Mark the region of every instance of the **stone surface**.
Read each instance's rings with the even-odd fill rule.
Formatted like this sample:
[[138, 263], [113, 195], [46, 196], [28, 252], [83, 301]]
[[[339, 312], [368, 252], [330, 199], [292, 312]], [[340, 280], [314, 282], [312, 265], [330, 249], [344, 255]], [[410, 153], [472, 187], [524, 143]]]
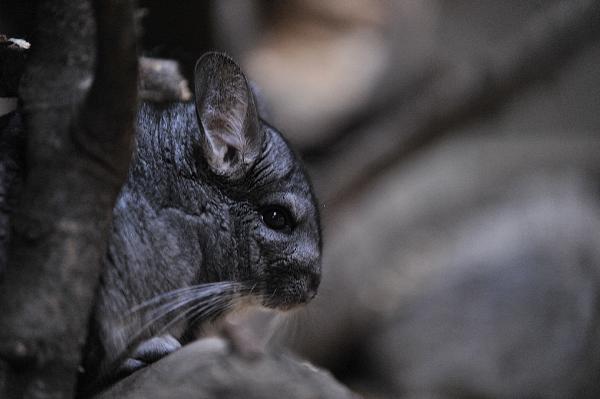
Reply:
[[225, 342], [217, 338], [207, 338], [191, 344], [121, 381], [107, 391], [94, 398], [99, 399], [120, 398], [124, 399], [143, 398], [167, 398], [171, 399], [208, 398], [222, 399], [233, 398], [263, 399], [280, 398], [315, 399], [319, 398], [344, 399], [357, 398], [354, 394], [340, 384], [326, 372], [288, 356], [266, 355], [249, 359], [230, 353]]

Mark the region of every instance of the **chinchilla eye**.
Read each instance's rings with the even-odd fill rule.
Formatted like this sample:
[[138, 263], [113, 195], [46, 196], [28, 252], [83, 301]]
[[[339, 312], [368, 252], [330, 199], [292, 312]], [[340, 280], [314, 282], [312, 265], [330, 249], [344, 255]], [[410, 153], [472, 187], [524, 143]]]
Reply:
[[285, 208], [277, 205], [266, 206], [267, 207], [262, 208], [261, 213], [263, 221], [268, 228], [275, 230], [288, 230], [292, 228], [293, 221], [289, 211]]

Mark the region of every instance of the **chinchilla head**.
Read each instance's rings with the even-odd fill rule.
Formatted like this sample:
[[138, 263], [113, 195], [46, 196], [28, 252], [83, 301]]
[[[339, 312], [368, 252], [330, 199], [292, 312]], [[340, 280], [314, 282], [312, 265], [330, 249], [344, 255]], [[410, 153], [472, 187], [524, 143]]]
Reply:
[[195, 70], [196, 113], [200, 134], [199, 159], [206, 177], [224, 199], [222, 210], [226, 214], [236, 259], [220, 258], [219, 265], [227, 265], [219, 278], [250, 282], [262, 304], [271, 307], [288, 307], [306, 302], [314, 297], [320, 281], [321, 236], [317, 206], [310, 184], [300, 162], [278, 131], [260, 119], [257, 111], [256, 100], [245, 77], [238, 66], [228, 56], [211, 52], [198, 60]]

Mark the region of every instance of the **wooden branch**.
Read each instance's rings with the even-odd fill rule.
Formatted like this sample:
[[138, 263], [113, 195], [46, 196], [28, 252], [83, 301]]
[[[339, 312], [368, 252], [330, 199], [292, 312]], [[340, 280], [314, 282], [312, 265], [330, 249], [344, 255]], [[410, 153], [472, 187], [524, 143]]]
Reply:
[[503, 47], [503, 52], [476, 55], [459, 64], [452, 64], [441, 61], [437, 64], [447, 66], [440, 68], [434, 78], [420, 88], [412, 101], [402, 103], [400, 108], [393, 109], [368, 126], [348, 134], [337, 142], [326, 144], [329, 151], [307, 158], [317, 191], [325, 205], [333, 209], [333, 205], [349, 200], [366, 187], [372, 178], [448, 133], [454, 128], [477, 117], [487, 115], [496, 107], [506, 103], [523, 91], [542, 80], [550, 77], [567, 62], [597, 39], [600, 32], [600, 2], [593, 0], [565, 0], [551, 6], [533, 19]]
[[[133, 135], [134, 126], [133, 122], [137, 109], [137, 90], [138, 64], [133, 6], [129, 0], [93, 0], [97, 30], [97, 57], [95, 68], [94, 80], [81, 114], [82, 128], [75, 132], [87, 135], [80, 140], [87, 150], [103, 162], [109, 164], [112, 156], [115, 162], [113, 151], [124, 145], [130, 145], [129, 141], [124, 143], [116, 139], [124, 138], [130, 140]], [[129, 163], [129, 151], [124, 160], [118, 160], [120, 169], [127, 171], [120, 165]], [[123, 134], [123, 129], [128, 129], [127, 134]]]
[[27, 51], [30, 44], [23, 40], [14, 39], [10, 39], [3, 35], [0, 35], [0, 97], [7, 97], [16, 96], [21, 75], [24, 69]]
[[[140, 99], [155, 102], [166, 102], [189, 101], [193, 98], [187, 81], [183, 76], [179, 65], [175, 60], [139, 57], [139, 81], [138, 86]], [[17, 97], [19, 84], [22, 75], [25, 68], [25, 62], [29, 49], [28, 43], [18, 39], [8, 39], [0, 34], [0, 97]]]
[[[42, 16], [37, 23], [37, 31], [20, 84], [20, 94], [27, 138], [25, 179], [18, 206], [12, 219], [13, 225], [8, 266], [0, 287], [0, 396], [8, 398], [72, 397], [82, 348], [87, 334], [87, 323], [100, 271], [114, 201], [127, 171], [136, 105], [136, 84], [137, 58], [134, 44], [132, 7], [127, 0], [98, 1], [98, 54], [95, 58], [93, 10], [88, 0], [45, 0], [38, 3], [37, 15]], [[95, 59], [109, 67], [97, 66], [96, 80], [88, 94]]]

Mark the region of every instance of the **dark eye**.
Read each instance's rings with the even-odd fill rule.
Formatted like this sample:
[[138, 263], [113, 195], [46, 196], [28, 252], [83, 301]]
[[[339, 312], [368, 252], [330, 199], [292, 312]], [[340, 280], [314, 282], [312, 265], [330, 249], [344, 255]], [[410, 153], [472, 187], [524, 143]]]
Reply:
[[291, 229], [292, 225], [292, 219], [289, 211], [283, 207], [274, 205], [265, 207], [261, 211], [262, 219], [266, 226], [274, 230], [280, 230]]

